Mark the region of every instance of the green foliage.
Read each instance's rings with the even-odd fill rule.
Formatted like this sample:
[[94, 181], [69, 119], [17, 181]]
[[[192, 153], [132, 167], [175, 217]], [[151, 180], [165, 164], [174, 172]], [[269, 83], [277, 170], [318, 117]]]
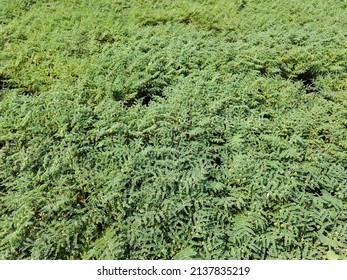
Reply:
[[237, 1], [163, 1], [141, 0], [56, 1], [0, 0], [0, 162], [0, 259], [347, 259], [347, 32], [347, 1], [257, 1], [253, 0]]

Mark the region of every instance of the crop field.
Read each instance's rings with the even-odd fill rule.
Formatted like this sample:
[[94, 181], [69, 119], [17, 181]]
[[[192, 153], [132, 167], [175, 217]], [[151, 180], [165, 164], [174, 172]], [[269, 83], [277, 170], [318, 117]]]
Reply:
[[0, 0], [0, 259], [214, 259], [285, 259], [347, 259], [347, 0], [161, 0]]

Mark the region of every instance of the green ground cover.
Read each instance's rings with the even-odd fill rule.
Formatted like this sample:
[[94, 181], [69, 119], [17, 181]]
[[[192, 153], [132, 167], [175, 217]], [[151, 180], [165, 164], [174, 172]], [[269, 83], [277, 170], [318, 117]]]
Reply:
[[347, 1], [343, 0], [263, 0], [210, 0], [180, 1], [128, 0], [64, 1], [0, 0], [0, 259], [347, 259]]

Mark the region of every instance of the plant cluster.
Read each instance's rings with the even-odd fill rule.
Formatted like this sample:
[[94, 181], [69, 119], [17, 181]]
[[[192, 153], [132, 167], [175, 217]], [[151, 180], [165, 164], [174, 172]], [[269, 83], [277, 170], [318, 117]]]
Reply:
[[65, 1], [0, 0], [0, 162], [0, 259], [318, 259], [347, 259], [347, 1], [317, 0], [302, 1], [210, 0], [176, 1], [131, 0]]

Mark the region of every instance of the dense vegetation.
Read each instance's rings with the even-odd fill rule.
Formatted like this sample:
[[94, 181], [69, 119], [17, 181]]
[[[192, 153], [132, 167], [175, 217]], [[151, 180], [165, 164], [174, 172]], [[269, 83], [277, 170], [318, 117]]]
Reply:
[[60, 0], [0, 0], [0, 259], [347, 259], [347, 0], [262, 0], [161, 0]]

